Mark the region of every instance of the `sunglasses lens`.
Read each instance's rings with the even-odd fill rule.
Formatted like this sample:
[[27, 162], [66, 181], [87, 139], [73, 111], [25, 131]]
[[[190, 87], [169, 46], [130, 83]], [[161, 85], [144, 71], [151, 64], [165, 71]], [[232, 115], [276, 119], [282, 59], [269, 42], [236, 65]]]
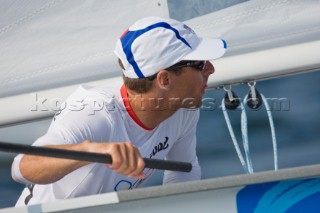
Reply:
[[192, 67], [199, 70], [199, 71], [203, 71], [205, 69], [206, 63], [208, 61], [184, 61], [180, 62], [166, 69], [175, 69], [185, 67]]
[[201, 70], [199, 71], [203, 71], [205, 69], [206, 61], [196, 61], [195, 64], [195, 68]]

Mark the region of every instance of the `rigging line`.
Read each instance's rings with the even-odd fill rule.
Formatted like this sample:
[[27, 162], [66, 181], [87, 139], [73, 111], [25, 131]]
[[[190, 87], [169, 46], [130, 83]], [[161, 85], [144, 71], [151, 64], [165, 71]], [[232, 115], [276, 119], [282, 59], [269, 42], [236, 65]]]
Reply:
[[272, 139], [273, 148], [274, 162], [274, 169], [277, 170], [278, 170], [278, 159], [277, 146], [277, 142], [276, 137], [275, 128], [272, 115], [270, 108], [270, 107], [267, 100], [263, 94], [261, 94], [262, 99], [266, 109], [269, 121], [271, 131]]
[[228, 128], [233, 144], [235, 148], [241, 164], [243, 167], [246, 173], [249, 173], [249, 170], [245, 161], [242, 154], [240, 149], [236, 138], [232, 127], [231, 124], [230, 119], [228, 115], [227, 110], [225, 106], [225, 98], [223, 98], [221, 104], [224, 117], [227, 124]]
[[254, 174], [252, 162], [249, 149], [248, 131], [248, 127], [247, 116], [244, 104], [241, 102], [240, 101], [241, 113], [241, 130], [243, 145], [245, 152], [247, 164], [248, 170], [250, 174]]
[[[270, 107], [267, 100], [264, 95], [260, 93], [262, 99], [268, 116], [271, 131], [272, 139], [273, 149], [274, 167], [275, 170], [278, 170], [278, 161], [277, 144], [276, 137], [275, 128], [272, 115], [270, 108]], [[248, 95], [246, 95], [243, 101], [245, 103], [247, 103]]]

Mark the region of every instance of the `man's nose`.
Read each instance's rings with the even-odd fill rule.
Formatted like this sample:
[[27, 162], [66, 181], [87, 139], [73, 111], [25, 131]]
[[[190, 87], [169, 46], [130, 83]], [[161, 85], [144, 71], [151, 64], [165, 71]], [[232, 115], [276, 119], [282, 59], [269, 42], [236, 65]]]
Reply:
[[208, 76], [214, 73], [215, 71], [215, 69], [213, 65], [210, 61], [207, 61], [206, 64], [206, 66], [203, 73]]

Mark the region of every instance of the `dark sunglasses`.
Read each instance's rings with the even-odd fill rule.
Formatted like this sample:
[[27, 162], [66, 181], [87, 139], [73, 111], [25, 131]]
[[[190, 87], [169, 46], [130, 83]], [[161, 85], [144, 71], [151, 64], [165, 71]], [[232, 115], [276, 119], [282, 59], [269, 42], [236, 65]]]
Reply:
[[[187, 67], [191, 67], [196, 69], [202, 72], [206, 67], [206, 65], [207, 61], [181, 61], [165, 69], [168, 70], [174, 70], [180, 68]], [[157, 74], [157, 73], [153, 75], [152, 76], [146, 77], [149, 81], [153, 81], [156, 78]]]
[[191, 67], [196, 69], [200, 71], [205, 71], [203, 70], [207, 67], [206, 66], [207, 61], [182, 61], [169, 67], [166, 69], [171, 70], [176, 69], [184, 67]]

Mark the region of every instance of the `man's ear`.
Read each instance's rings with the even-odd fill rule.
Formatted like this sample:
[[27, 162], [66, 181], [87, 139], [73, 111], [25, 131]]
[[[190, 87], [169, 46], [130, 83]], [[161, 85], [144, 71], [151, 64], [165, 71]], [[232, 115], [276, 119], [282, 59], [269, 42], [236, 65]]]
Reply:
[[170, 85], [171, 81], [171, 77], [169, 72], [166, 70], [160, 70], [157, 76], [157, 81], [159, 86], [164, 89], [168, 89]]

